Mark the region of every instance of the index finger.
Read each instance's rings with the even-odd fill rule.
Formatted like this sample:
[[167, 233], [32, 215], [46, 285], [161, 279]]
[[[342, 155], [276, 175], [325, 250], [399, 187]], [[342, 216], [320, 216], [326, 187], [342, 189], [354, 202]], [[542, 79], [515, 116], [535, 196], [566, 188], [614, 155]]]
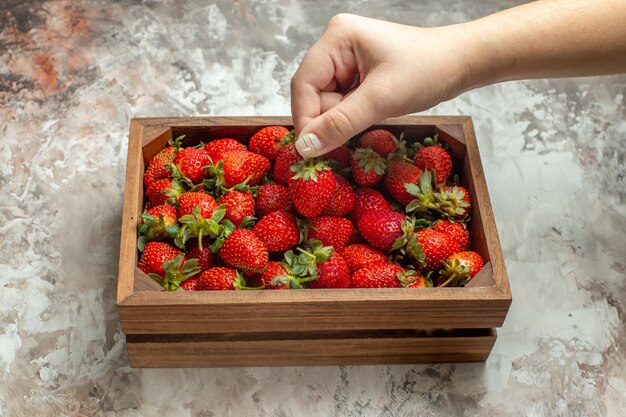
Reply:
[[335, 65], [329, 52], [318, 41], [309, 51], [305, 56], [291, 80], [291, 107], [296, 133], [299, 133], [306, 124], [317, 117], [321, 114], [321, 105], [320, 92], [333, 81], [335, 72]]

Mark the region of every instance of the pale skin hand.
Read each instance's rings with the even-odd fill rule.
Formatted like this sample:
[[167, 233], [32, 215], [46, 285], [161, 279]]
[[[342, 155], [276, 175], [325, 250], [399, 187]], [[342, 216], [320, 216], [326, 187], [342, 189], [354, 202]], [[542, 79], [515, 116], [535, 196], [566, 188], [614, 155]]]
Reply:
[[298, 134], [297, 149], [305, 158], [321, 155], [341, 145], [351, 137], [384, 118], [422, 111], [471, 89], [502, 81], [533, 78], [603, 75], [626, 72], [626, 0], [608, 0], [596, 2], [585, 0], [555, 0], [536, 2], [504, 11], [472, 22], [435, 28], [422, 28], [402, 25], [351, 15], [338, 15], [331, 20], [317, 43], [310, 49], [293, 78], [291, 86], [292, 106], [295, 128]]

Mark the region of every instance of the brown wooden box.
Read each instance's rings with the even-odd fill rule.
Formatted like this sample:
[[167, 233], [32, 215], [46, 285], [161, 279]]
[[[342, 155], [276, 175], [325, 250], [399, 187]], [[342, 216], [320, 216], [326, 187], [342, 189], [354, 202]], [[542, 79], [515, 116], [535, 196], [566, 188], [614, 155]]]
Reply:
[[145, 163], [164, 147], [169, 138], [185, 134], [190, 144], [222, 137], [246, 139], [262, 127], [275, 124], [287, 126], [292, 124], [290, 117], [239, 117], [143, 118], [131, 120], [121, 241], [117, 302], [122, 327], [126, 335], [129, 360], [132, 367], [185, 367], [367, 364], [458, 362], [485, 361], [496, 339], [495, 328], [502, 325], [511, 302], [511, 295], [471, 117], [411, 117], [391, 118], [374, 127], [384, 127], [398, 135], [403, 131], [409, 141], [438, 133], [440, 140], [449, 144], [463, 185], [469, 190], [473, 204], [470, 229], [473, 247], [487, 262], [482, 271], [465, 288], [295, 290], [285, 291], [165, 292], [137, 268], [138, 252], [136, 248], [138, 216], [144, 207], [142, 179]]

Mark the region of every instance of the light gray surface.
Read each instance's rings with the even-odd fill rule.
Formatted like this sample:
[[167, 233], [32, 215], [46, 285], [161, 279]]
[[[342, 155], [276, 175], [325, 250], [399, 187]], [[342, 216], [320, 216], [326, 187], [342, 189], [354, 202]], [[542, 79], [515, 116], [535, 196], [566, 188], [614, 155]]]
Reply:
[[462, 416], [624, 416], [626, 392], [625, 324], [626, 298], [625, 76], [509, 83], [468, 93], [428, 113], [473, 115], [515, 301], [487, 364], [421, 366], [317, 367], [171, 370], [136, 370], [128, 367], [114, 300], [128, 124], [131, 116], [272, 115], [289, 114], [289, 80], [302, 56], [334, 13], [348, 10], [393, 21], [430, 26], [475, 18], [516, 3], [491, 1], [398, 2], [390, 1], [219, 1], [154, 2], [38, 1], [2, 0], [0, 6], [0, 416], [226, 416]]

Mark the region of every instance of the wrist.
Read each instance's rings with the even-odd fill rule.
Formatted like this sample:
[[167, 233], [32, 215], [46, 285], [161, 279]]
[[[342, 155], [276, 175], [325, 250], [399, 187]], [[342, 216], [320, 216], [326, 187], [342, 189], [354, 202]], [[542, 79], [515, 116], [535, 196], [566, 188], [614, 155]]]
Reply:
[[462, 92], [507, 80], [506, 69], [504, 53], [497, 47], [497, 43], [492, 42], [487, 26], [478, 21], [473, 21], [456, 25], [461, 46], [459, 54], [463, 69], [462, 84]]

